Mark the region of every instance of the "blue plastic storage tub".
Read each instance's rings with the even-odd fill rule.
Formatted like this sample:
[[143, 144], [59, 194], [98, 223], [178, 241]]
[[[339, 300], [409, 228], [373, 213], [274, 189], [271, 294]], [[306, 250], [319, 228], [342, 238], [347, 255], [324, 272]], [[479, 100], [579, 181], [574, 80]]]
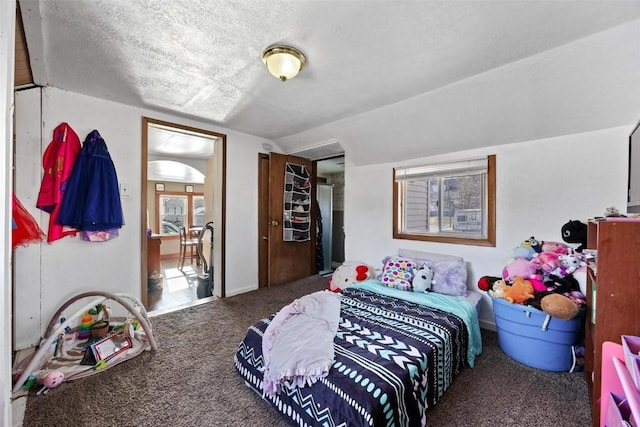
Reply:
[[572, 371], [575, 367], [575, 355], [574, 346], [581, 343], [581, 333], [584, 314], [584, 309], [573, 319], [565, 320], [550, 316], [544, 312], [533, 307], [519, 304], [513, 304], [501, 298], [492, 298], [493, 304], [493, 309], [497, 332], [498, 343], [502, 351], [513, 359], [528, 366], [548, 371]]

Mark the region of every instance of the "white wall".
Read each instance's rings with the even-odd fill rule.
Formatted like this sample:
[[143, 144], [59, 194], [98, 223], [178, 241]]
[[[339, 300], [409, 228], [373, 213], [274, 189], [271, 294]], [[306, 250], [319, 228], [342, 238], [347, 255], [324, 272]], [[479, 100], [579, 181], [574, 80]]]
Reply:
[[[74, 294], [90, 290], [121, 292], [140, 297], [141, 250], [140, 246], [141, 172], [141, 138], [142, 116], [168, 121], [227, 134], [227, 203], [226, 282], [227, 296], [258, 288], [257, 243], [257, 159], [263, 143], [271, 141], [211, 125], [52, 88], [44, 88], [42, 100], [42, 142], [39, 153], [21, 162], [15, 168], [29, 168], [41, 171], [42, 154], [51, 140], [53, 129], [62, 122], [68, 122], [82, 140], [95, 128], [105, 140], [117, 172], [119, 182], [129, 184], [130, 196], [121, 199], [126, 225], [121, 229], [119, 237], [109, 242], [91, 243], [75, 238], [66, 237], [49, 245], [42, 243], [40, 269], [41, 279], [39, 288], [33, 289], [20, 301], [40, 301], [40, 320], [26, 325], [16, 324], [16, 342], [35, 344], [57, 308]], [[40, 222], [45, 232], [49, 214], [41, 213]], [[40, 183], [31, 190], [32, 195], [38, 192]], [[18, 304], [14, 310], [19, 313], [24, 307]], [[41, 328], [33, 327], [36, 322]]]
[[[484, 275], [499, 276], [506, 261], [511, 257], [513, 249], [530, 236], [543, 240], [561, 241], [561, 226], [571, 219], [586, 220], [595, 216], [602, 216], [608, 206], [614, 206], [624, 213], [626, 209], [628, 138], [632, 125], [599, 131], [511, 144], [427, 158], [415, 159], [410, 162], [358, 167], [347, 161], [345, 176], [345, 212], [346, 260], [358, 260], [380, 268], [383, 257], [397, 253], [398, 247], [463, 256], [470, 266], [469, 287], [477, 290], [477, 280]], [[496, 193], [497, 208], [496, 247], [492, 248], [392, 239], [392, 167], [442, 161], [496, 153], [497, 172]], [[483, 327], [495, 328], [489, 299], [485, 296], [480, 315]]]
[[[640, 88], [640, 18], [624, 24], [467, 78], [409, 99], [349, 117], [274, 141], [286, 151], [294, 147], [314, 146], [322, 141], [335, 140], [350, 154], [355, 164], [363, 165], [415, 158], [427, 155], [441, 155], [456, 150], [467, 150], [487, 144], [497, 145], [622, 126], [637, 121], [640, 114], [638, 99]], [[583, 101], [579, 109], [575, 107], [576, 98]]]

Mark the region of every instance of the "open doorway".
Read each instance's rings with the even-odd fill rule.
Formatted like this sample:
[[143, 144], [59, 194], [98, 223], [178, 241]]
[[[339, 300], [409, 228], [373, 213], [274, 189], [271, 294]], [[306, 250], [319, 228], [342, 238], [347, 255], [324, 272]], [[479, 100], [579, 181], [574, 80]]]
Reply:
[[[142, 160], [142, 201], [141, 205], [142, 225], [141, 235], [143, 252], [141, 289], [142, 301], [148, 311], [157, 314], [184, 308], [224, 296], [224, 213], [226, 136], [219, 133], [143, 117]], [[211, 230], [210, 234], [206, 235], [200, 231]]]
[[340, 265], [345, 261], [344, 247], [345, 243], [344, 224], [344, 155], [316, 161], [318, 215], [316, 246], [316, 262], [318, 274], [329, 275]]

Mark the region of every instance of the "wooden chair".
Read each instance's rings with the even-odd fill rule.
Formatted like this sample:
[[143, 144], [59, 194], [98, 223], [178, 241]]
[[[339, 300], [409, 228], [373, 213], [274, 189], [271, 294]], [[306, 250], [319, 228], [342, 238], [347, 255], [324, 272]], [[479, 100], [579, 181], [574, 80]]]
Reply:
[[[198, 264], [196, 249], [198, 243], [197, 238], [192, 238], [184, 226], [180, 228], [180, 245], [179, 260], [178, 269], [182, 270], [184, 266], [185, 260], [188, 256], [192, 264], [195, 258], [196, 264]], [[187, 256], [187, 252], [190, 254]]]

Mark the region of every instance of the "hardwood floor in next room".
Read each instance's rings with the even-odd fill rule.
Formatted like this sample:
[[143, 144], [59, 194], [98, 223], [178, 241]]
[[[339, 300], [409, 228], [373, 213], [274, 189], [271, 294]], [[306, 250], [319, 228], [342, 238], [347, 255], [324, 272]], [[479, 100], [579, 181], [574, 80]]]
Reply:
[[147, 298], [148, 306], [148, 312], [152, 315], [156, 315], [181, 309], [209, 301], [214, 297], [198, 299], [197, 290], [197, 275], [201, 273], [199, 267], [194, 263], [186, 263], [181, 271], [178, 267], [178, 258], [161, 260], [161, 272], [163, 279], [159, 285], [149, 285]]

